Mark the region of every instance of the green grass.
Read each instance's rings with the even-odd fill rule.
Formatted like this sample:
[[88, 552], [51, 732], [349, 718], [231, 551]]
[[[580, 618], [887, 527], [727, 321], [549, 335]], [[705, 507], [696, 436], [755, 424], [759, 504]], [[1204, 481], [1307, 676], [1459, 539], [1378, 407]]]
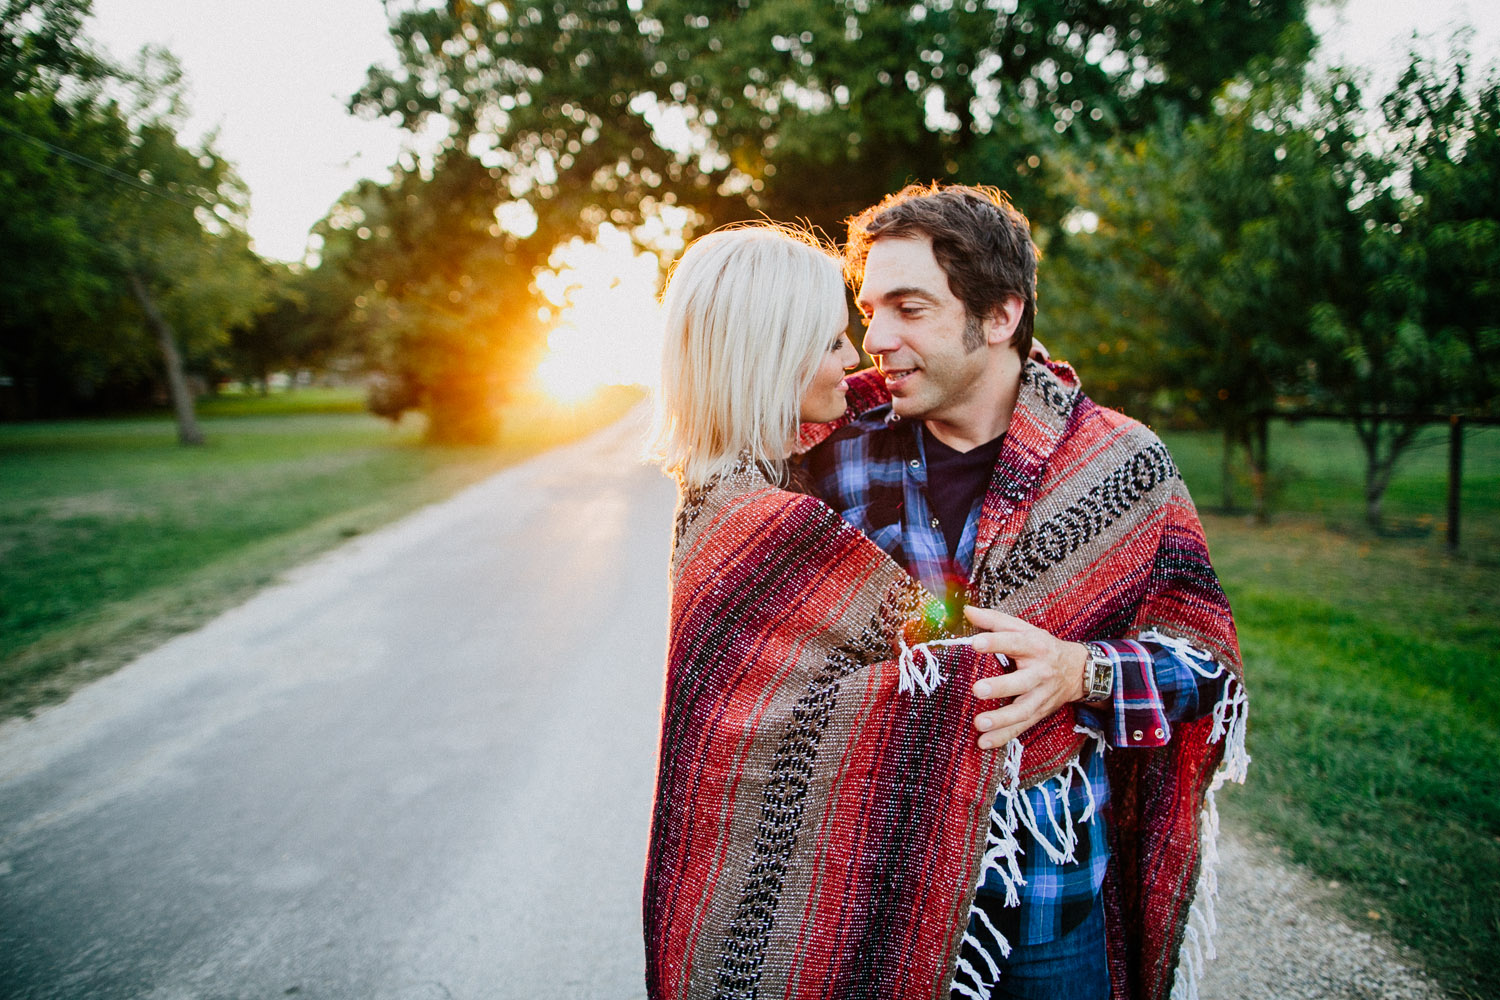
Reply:
[[0, 426], [0, 717], [28, 713], [238, 602], [291, 565], [461, 488], [508, 464], [601, 425], [639, 399], [638, 393], [616, 392], [588, 411], [522, 408], [509, 419], [501, 441], [493, 447], [434, 447], [421, 444], [422, 424], [414, 418], [395, 426], [361, 412], [358, 393], [303, 390], [263, 398], [248, 396], [207, 401], [201, 411], [207, 446], [181, 448], [170, 420], [161, 417]]
[[197, 412], [201, 417], [270, 416], [281, 414], [305, 415], [319, 413], [365, 414], [364, 395], [362, 391], [339, 388], [307, 387], [261, 395], [255, 390], [226, 393], [200, 400]]
[[[1234, 606], [1251, 694], [1250, 781], [1219, 799], [1228, 820], [1257, 838], [1279, 845], [1316, 874], [1347, 887], [1342, 904], [1357, 925], [1383, 928], [1408, 945], [1447, 989], [1460, 997], [1500, 997], [1488, 965], [1500, 950], [1500, 572], [1496, 541], [1500, 536], [1500, 428], [1471, 434], [1465, 445], [1464, 548], [1456, 557], [1444, 552], [1441, 519], [1446, 488], [1446, 453], [1442, 447], [1424, 449], [1401, 469], [1387, 505], [1394, 521], [1409, 529], [1378, 537], [1361, 526], [1359, 454], [1348, 429], [1316, 424], [1275, 428], [1272, 463], [1284, 485], [1272, 524], [1258, 527], [1242, 517], [1205, 516], [1214, 561]], [[1217, 496], [1217, 441], [1206, 435], [1168, 435], [1169, 442], [1199, 500]]]

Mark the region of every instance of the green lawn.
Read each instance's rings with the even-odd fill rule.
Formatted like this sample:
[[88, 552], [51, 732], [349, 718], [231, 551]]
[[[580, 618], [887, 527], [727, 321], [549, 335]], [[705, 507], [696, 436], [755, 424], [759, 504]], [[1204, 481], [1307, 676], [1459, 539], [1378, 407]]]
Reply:
[[[1257, 527], [1242, 517], [1205, 515], [1212, 553], [1234, 607], [1251, 692], [1250, 781], [1220, 797], [1228, 820], [1283, 849], [1314, 872], [1348, 887], [1344, 906], [1357, 924], [1382, 927], [1416, 949], [1429, 969], [1457, 996], [1500, 998], [1488, 965], [1500, 950], [1500, 595], [1500, 427], [1471, 433], [1465, 443], [1464, 548], [1456, 557], [1444, 552], [1442, 522], [1446, 484], [1446, 429], [1434, 429], [1439, 446], [1425, 448], [1403, 467], [1386, 507], [1401, 531], [1379, 538], [1361, 527], [1359, 456], [1350, 431], [1327, 423], [1275, 428], [1272, 449], [1283, 487], [1273, 524]], [[1168, 439], [1196, 496], [1218, 497], [1218, 441], [1207, 435], [1168, 435]]]
[[616, 392], [591, 411], [519, 410], [494, 448], [440, 448], [421, 445], [422, 424], [416, 417], [394, 426], [362, 412], [358, 393], [303, 390], [261, 398], [249, 396], [207, 401], [201, 409], [208, 444], [198, 449], [178, 446], [171, 422], [161, 417], [0, 426], [0, 718], [64, 697], [79, 684], [117, 667], [173, 633], [192, 627], [247, 596], [290, 565], [456, 490], [504, 466], [601, 425], [638, 400], [638, 393]]

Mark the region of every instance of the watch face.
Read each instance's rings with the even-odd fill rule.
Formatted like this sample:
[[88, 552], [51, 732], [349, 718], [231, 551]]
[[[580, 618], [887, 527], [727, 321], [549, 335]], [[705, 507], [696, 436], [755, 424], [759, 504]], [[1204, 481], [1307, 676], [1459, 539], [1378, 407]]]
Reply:
[[1112, 689], [1113, 675], [1113, 668], [1107, 658], [1095, 647], [1089, 645], [1090, 659], [1089, 690], [1089, 700], [1099, 700], [1108, 695]]

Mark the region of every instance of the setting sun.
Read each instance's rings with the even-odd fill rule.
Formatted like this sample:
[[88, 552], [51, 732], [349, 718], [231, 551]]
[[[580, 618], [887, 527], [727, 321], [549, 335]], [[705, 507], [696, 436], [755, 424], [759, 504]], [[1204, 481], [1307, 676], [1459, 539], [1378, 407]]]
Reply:
[[538, 367], [535, 377], [543, 390], [559, 403], [579, 403], [604, 385], [652, 385], [657, 382], [661, 345], [656, 291], [660, 268], [656, 254], [640, 251], [627, 232], [606, 224], [592, 243], [576, 239], [560, 247], [551, 258], [552, 270], [537, 276], [538, 286], [557, 312], [558, 321], [548, 337], [548, 353]]

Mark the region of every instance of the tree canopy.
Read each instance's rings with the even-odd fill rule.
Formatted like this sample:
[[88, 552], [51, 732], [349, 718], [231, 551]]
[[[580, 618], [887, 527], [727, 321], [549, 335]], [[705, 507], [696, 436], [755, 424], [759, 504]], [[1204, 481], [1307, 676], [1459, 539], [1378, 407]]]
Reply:
[[938, 0], [899, 4], [860, 0], [808, 5], [789, 0], [607, 0], [478, 4], [454, 1], [393, 8], [391, 34], [397, 48], [396, 66], [374, 68], [354, 104], [364, 113], [393, 115], [414, 131], [437, 117], [447, 123], [449, 147], [471, 151], [503, 173], [512, 195], [529, 199], [545, 227], [569, 232], [591, 204], [631, 217], [663, 201], [687, 205], [715, 224], [762, 213], [835, 229], [849, 216], [912, 179], [979, 179], [1009, 187], [1032, 215], [1050, 222], [1060, 209], [1047, 183], [1052, 148], [1144, 127], [1169, 106], [1189, 115], [1204, 110], [1217, 88], [1304, 16], [1302, 0], [1039, 0], [1029, 3]]
[[117, 66], [92, 53], [80, 30], [89, 5], [85, 0], [8, 0], [0, 33], [0, 72], [12, 86], [0, 98], [0, 197], [8, 207], [0, 223], [7, 281], [0, 283], [1, 373], [10, 381], [9, 408], [23, 416], [63, 412], [95, 387], [166, 377], [172, 388], [184, 441], [197, 437], [181, 371], [181, 351], [199, 351], [225, 344], [231, 327], [248, 319], [258, 304], [261, 289], [243, 228], [247, 192], [209, 141], [191, 148], [177, 138], [184, 118], [181, 72], [168, 54], [147, 50], [133, 67]]
[[1270, 468], [1266, 422], [1277, 412], [1335, 410], [1349, 415], [1366, 447], [1371, 514], [1416, 421], [1439, 411], [1493, 412], [1500, 345], [1500, 149], [1495, 78], [1475, 83], [1465, 55], [1443, 64], [1419, 58], [1373, 110], [1353, 77], [1309, 78], [1305, 0], [923, 0], [919, 2], [750, 0], [409, 0], [387, 4], [394, 60], [372, 68], [350, 107], [441, 139], [429, 154], [405, 153], [387, 182], [361, 181], [317, 227], [318, 255], [303, 268], [259, 262], [243, 234], [246, 192], [211, 143], [182, 143], [182, 79], [167, 55], [148, 52], [130, 69], [97, 57], [81, 34], [88, 0], [4, 0], [0, 110], [0, 247], [11, 277], [0, 286], [0, 400], [11, 414], [57, 412], [104, 387], [181, 380], [182, 358], [266, 381], [272, 368], [350, 354], [377, 373], [371, 407], [391, 417], [422, 408], [434, 440], [485, 440], [497, 431], [497, 407], [532, 369], [550, 312], [535, 280], [557, 246], [610, 224], [631, 231], [673, 206], [698, 229], [763, 214], [839, 232], [844, 219], [910, 181], [945, 180], [1000, 185], [1029, 214], [1044, 252], [1041, 336], [1082, 366], [1091, 392], [1108, 402], [1221, 428], [1229, 454], [1246, 453], [1262, 510]]
[[1135, 139], [1102, 144], [1077, 156], [1070, 177], [1071, 195], [1094, 223], [1053, 266], [1056, 344], [1095, 376], [1096, 393], [1136, 410], [1189, 414], [1225, 432], [1225, 505], [1233, 505], [1231, 450], [1247, 455], [1259, 513], [1265, 514], [1269, 469], [1267, 422], [1276, 415], [1337, 412], [1348, 416], [1366, 450], [1366, 512], [1373, 527], [1380, 525], [1380, 501], [1396, 461], [1422, 425], [1436, 414], [1490, 408], [1495, 403], [1497, 233], [1495, 147], [1495, 82], [1472, 87], [1462, 53], [1448, 66], [1414, 55], [1398, 84], [1372, 107], [1354, 79], [1342, 72], [1309, 79], [1295, 50], [1224, 90], [1211, 113], [1189, 121], [1170, 116]]
[[1316, 397], [1349, 417], [1365, 451], [1367, 522], [1380, 528], [1382, 498], [1398, 460], [1423, 424], [1437, 414], [1492, 413], [1500, 396], [1500, 75], [1473, 82], [1467, 54], [1458, 52], [1444, 62], [1414, 54], [1395, 87], [1380, 100], [1376, 146], [1365, 149], [1354, 165], [1357, 198], [1349, 211], [1360, 227], [1359, 239], [1350, 250], [1346, 282], [1316, 307], [1310, 325], [1316, 352]]
[[[389, 411], [422, 405], [432, 414], [465, 408], [516, 375], [517, 346], [537, 340], [540, 299], [531, 277], [554, 246], [610, 222], [630, 229], [671, 205], [689, 210], [702, 227], [764, 214], [837, 232], [845, 219], [911, 179], [977, 179], [1006, 186], [1042, 227], [1055, 224], [1069, 206], [1055, 178], [1059, 151], [1146, 127], [1164, 113], [1191, 115], [1206, 110], [1221, 84], [1303, 18], [1303, 0], [1042, 0], [1028, 4], [940, 0], [896, 4], [861, 0], [809, 5], [784, 0], [588, 0], [576, 3], [447, 1], [389, 5], [395, 64], [376, 66], [350, 105], [360, 114], [392, 116], [412, 132], [445, 137], [429, 163], [407, 163], [384, 195], [367, 188], [347, 208], [364, 217], [378, 193], [382, 225], [354, 224], [359, 249], [346, 258], [363, 277], [363, 306], [387, 380]], [[453, 279], [483, 273], [487, 287], [504, 289], [494, 313], [477, 325], [445, 315], [447, 304], [417, 289], [454, 290]], [[495, 249], [468, 248], [464, 235], [495, 233], [495, 218], [517, 211], [535, 221], [525, 234], [501, 227]], [[414, 240], [424, 217], [456, 222], [460, 238]], [[477, 369], [498, 343], [506, 376], [494, 376], [484, 392]]]
[[315, 230], [322, 242], [320, 271], [340, 283], [349, 307], [344, 319], [351, 337], [363, 346], [368, 364], [382, 375], [371, 397], [374, 411], [395, 418], [410, 409], [425, 409], [429, 418], [429, 437], [440, 442], [489, 441], [498, 431], [498, 407], [531, 370], [542, 342], [541, 304], [533, 285], [533, 273], [545, 264], [554, 242], [534, 234], [529, 239], [504, 230], [495, 218], [499, 181], [473, 157], [454, 149], [441, 155], [430, 171], [398, 170], [391, 184], [360, 183]]

